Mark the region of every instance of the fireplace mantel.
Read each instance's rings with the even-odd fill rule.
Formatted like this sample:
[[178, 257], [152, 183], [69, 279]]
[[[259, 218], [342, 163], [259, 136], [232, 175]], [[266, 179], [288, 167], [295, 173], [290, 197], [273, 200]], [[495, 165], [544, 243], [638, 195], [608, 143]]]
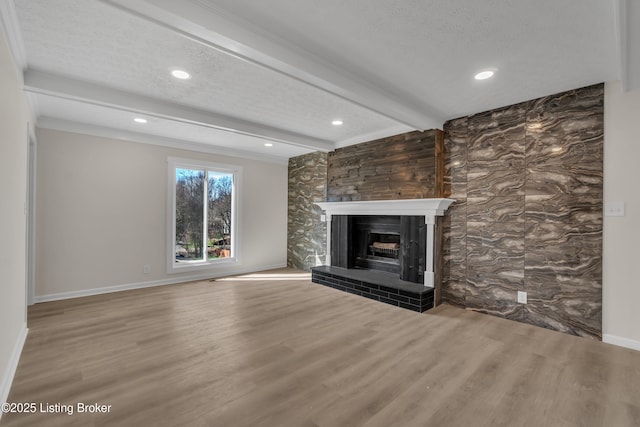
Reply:
[[424, 287], [434, 287], [435, 220], [436, 216], [443, 216], [446, 211], [455, 200], [444, 198], [431, 198], [429, 199], [417, 199], [369, 201], [329, 202], [315, 203], [325, 211], [327, 226], [327, 249], [326, 264], [331, 266], [331, 221], [333, 215], [386, 215], [409, 216], [424, 216], [427, 227], [426, 240], [426, 264], [424, 274]]
[[426, 199], [410, 199], [398, 200], [330, 202], [315, 203], [325, 211], [327, 215], [415, 215], [431, 217], [442, 216], [447, 209], [456, 200], [444, 198], [430, 198]]

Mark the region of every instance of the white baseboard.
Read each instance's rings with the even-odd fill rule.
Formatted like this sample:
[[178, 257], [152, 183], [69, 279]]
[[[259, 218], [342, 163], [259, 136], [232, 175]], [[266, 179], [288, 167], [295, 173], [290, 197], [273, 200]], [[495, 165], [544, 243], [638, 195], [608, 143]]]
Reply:
[[123, 291], [137, 289], [167, 285], [185, 282], [231, 276], [287, 267], [285, 262], [281, 264], [261, 266], [224, 272], [216, 275], [210, 272], [186, 276], [178, 276], [160, 280], [125, 284], [75, 291], [36, 296], [33, 302], [38, 303], [82, 297]]
[[603, 342], [631, 349], [640, 351], [640, 341], [638, 341], [626, 338], [608, 334], [603, 334]]
[[[4, 375], [1, 380], [0, 385], [0, 403], [6, 402], [10, 391], [15, 374], [26, 339], [28, 333], [28, 329], [25, 323], [15, 343], [13, 351], [10, 358], [8, 366], [6, 367]], [[2, 417], [2, 413], [0, 410], [0, 418]]]

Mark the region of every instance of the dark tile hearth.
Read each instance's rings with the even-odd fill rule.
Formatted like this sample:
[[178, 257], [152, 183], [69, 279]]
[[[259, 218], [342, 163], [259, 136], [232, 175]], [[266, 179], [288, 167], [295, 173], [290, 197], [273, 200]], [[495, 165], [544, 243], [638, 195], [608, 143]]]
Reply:
[[311, 268], [312, 274], [312, 282], [331, 287], [343, 291], [414, 311], [423, 312], [432, 308], [434, 300], [434, 289], [425, 287], [421, 284], [401, 280], [394, 274], [378, 271], [359, 269], [349, 269], [331, 266], [321, 266]]

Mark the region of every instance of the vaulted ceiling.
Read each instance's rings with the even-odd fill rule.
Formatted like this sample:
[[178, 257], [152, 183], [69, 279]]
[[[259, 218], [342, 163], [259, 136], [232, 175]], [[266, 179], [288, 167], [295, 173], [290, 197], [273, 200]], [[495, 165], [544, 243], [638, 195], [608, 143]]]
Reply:
[[[449, 119], [604, 81], [621, 80], [626, 90], [640, 88], [639, 30], [640, 2], [627, 0], [235, 0], [0, 0], [0, 12], [17, 64], [22, 68], [25, 86], [38, 126], [277, 161], [315, 150], [325, 150], [417, 129], [439, 128]], [[474, 74], [485, 69], [496, 70], [491, 80], [474, 80]], [[189, 71], [191, 78], [179, 81], [170, 74], [175, 69]], [[134, 118], [147, 119], [147, 123], [135, 123]], [[330, 124], [339, 118], [341, 126]]]

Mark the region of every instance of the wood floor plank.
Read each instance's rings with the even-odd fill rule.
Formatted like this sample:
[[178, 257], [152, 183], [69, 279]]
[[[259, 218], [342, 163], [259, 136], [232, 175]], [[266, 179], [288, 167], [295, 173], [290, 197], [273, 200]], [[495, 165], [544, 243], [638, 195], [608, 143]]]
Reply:
[[368, 426], [640, 426], [640, 352], [634, 351], [445, 305], [421, 314], [405, 310], [311, 283], [307, 274], [290, 268], [210, 281], [202, 281], [39, 304], [29, 308], [29, 333], [8, 401], [74, 405], [79, 402], [112, 405], [109, 414], [4, 414], [0, 426]]

